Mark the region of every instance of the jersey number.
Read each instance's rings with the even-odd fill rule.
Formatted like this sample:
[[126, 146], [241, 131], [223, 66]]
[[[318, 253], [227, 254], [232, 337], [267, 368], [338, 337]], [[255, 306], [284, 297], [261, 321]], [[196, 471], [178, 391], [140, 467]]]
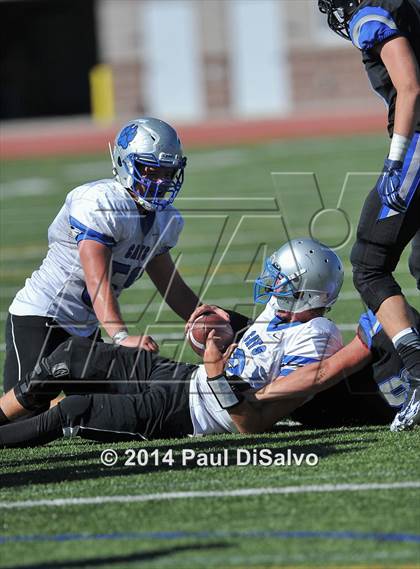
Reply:
[[404, 402], [406, 398], [408, 390], [408, 385], [401, 376], [394, 376], [378, 383], [378, 387], [382, 395], [391, 407], [400, 407]]

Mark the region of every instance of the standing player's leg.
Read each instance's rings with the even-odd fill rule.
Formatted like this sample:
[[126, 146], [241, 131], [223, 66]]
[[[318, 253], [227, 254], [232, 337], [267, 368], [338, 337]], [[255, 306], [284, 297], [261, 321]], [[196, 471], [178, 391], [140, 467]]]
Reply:
[[[57, 347], [68, 339], [73, 337], [56, 323], [52, 318], [39, 316], [18, 316], [9, 314], [6, 323], [6, 355], [4, 369], [4, 378], [3, 391], [7, 392], [20, 382], [33, 370], [43, 357], [50, 355]], [[100, 329], [88, 339], [97, 341], [101, 340]]]
[[4, 379], [3, 386], [4, 392], [7, 392], [23, 379], [27, 373], [31, 372], [41, 358], [50, 354], [56, 347], [69, 338], [70, 334], [63, 329], [54, 324], [53, 319], [39, 316], [18, 316], [9, 314], [6, 323], [6, 355], [4, 367]]
[[[354, 283], [366, 304], [376, 315], [388, 336], [392, 339], [408, 371], [415, 377], [420, 377], [420, 339], [415, 329], [409, 308], [398, 284], [393, 277], [393, 273], [405, 247], [420, 229], [420, 218], [419, 214], [420, 204], [420, 134], [416, 133], [404, 163], [403, 176], [400, 193], [409, 205], [405, 214], [397, 213], [383, 206], [375, 187], [369, 195], [361, 214], [357, 234], [357, 239], [352, 251], [351, 260], [353, 267]], [[414, 342], [419, 344], [415, 350], [405, 348]]]
[[412, 249], [409, 260], [409, 264], [410, 272], [415, 279], [416, 280], [417, 288], [420, 292], [420, 229], [414, 237], [412, 241]]
[[[363, 208], [358, 226], [357, 239], [351, 254], [351, 260], [353, 267], [354, 283], [366, 304], [376, 315], [395, 347], [412, 379], [412, 393], [407, 399], [407, 406], [411, 400], [415, 404], [420, 395], [420, 340], [420, 336], [412, 317], [409, 307], [393, 274], [402, 252], [408, 243], [420, 231], [420, 134], [416, 133], [404, 164], [402, 184], [399, 191], [407, 204], [407, 211], [403, 214], [392, 211], [382, 205], [375, 187], [370, 193]], [[404, 406], [402, 412], [406, 411]]]

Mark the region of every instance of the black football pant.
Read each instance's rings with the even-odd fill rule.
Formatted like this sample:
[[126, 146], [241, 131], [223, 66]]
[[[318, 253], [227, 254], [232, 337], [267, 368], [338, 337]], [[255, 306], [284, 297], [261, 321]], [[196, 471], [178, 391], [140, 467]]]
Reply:
[[409, 150], [404, 165], [405, 176], [401, 188], [402, 195], [409, 205], [407, 211], [403, 214], [399, 213], [395, 214], [382, 206], [376, 187], [370, 192], [363, 207], [357, 231], [357, 239], [351, 253], [354, 283], [366, 305], [374, 312], [378, 310], [383, 301], [392, 296], [401, 294], [401, 289], [392, 274], [395, 269], [403, 251], [409, 242], [413, 240], [412, 251], [409, 262], [410, 270], [417, 282], [417, 286], [420, 290], [420, 134], [416, 132]]
[[43, 444], [62, 436], [80, 436], [94, 440], [107, 441], [180, 437], [193, 433], [189, 404], [189, 379], [196, 366], [171, 361], [146, 351], [93, 342], [82, 338], [73, 338], [60, 345], [49, 357], [43, 358], [35, 370], [14, 388], [16, 396], [23, 406], [31, 410], [43, 406], [63, 390], [68, 396], [55, 407], [29, 419], [9, 424], [0, 428], [0, 447]]
[[[6, 323], [6, 355], [4, 367], [4, 379], [3, 388], [5, 393], [11, 389], [25, 377], [27, 373], [31, 372], [40, 360], [51, 353], [63, 342], [72, 336], [51, 318], [39, 316], [16, 316], [9, 313]], [[90, 339], [100, 340], [100, 329]]]
[[[3, 388], [5, 393], [11, 389], [25, 377], [27, 373], [31, 372], [41, 359], [49, 355], [62, 343], [72, 336], [57, 324], [52, 318], [39, 316], [18, 316], [9, 314], [6, 323], [6, 356], [4, 368], [4, 381]], [[233, 311], [229, 311], [232, 327], [237, 334], [236, 341], [241, 337], [243, 332], [248, 327], [248, 318]], [[93, 340], [101, 341], [99, 328], [96, 333], [89, 338]]]

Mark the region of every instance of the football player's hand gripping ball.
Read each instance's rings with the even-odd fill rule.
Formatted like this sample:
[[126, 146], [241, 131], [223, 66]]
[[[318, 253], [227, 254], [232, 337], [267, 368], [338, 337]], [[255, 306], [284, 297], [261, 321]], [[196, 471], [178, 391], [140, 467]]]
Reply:
[[203, 357], [206, 371], [208, 377], [215, 377], [223, 373], [226, 364], [233, 352], [237, 346], [237, 344], [230, 344], [224, 353], [221, 352], [217, 345], [215, 340], [217, 334], [216, 330], [211, 330], [207, 337], [206, 346]]
[[213, 305], [204, 304], [195, 309], [195, 310], [190, 316], [185, 326], [185, 335], [187, 335], [191, 328], [195, 320], [200, 316], [206, 313], [214, 313], [221, 317], [221, 318], [227, 322], [231, 321], [228, 313], [218, 306]]

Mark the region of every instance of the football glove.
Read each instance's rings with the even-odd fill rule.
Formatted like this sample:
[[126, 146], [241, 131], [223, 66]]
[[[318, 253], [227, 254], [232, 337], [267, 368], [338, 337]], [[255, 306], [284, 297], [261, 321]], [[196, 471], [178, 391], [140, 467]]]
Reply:
[[377, 184], [377, 188], [382, 204], [387, 207], [399, 213], [403, 213], [406, 211], [407, 207], [404, 201], [398, 193], [400, 189], [402, 169], [403, 163], [400, 161], [394, 161], [386, 158], [383, 170]]

